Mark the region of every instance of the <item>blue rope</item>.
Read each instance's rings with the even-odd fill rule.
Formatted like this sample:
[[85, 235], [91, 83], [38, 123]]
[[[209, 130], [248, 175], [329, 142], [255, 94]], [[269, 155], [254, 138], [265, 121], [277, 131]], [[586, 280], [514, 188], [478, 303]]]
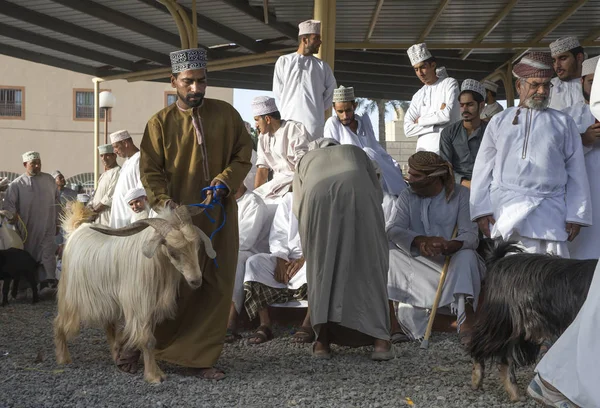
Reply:
[[[201, 196], [202, 200], [206, 200], [208, 192], [211, 191], [212, 193], [212, 198], [210, 204], [206, 204], [200, 203], [187, 205], [191, 207], [196, 207], [203, 208], [207, 211], [204, 211], [210, 222], [214, 224], [216, 221], [208, 212], [208, 210], [212, 209], [217, 205], [221, 207], [223, 216], [223, 220], [220, 226], [212, 232], [209, 238], [212, 241], [217, 232], [219, 232], [224, 226], [226, 222], [226, 214], [224, 206], [221, 201], [219, 197], [217, 197], [217, 190], [221, 189], [224, 190], [228, 188], [224, 185], [218, 185], [214, 186], [211, 186], [201, 189]], [[219, 267], [217, 263], [216, 258], [214, 260], [215, 266]]]

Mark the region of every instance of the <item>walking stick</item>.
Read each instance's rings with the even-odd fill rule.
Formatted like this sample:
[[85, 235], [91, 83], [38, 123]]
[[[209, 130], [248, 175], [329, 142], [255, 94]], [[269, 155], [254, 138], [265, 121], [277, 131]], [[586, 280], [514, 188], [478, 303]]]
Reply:
[[[441, 297], [451, 257], [451, 255], [445, 256], [445, 261], [440, 277], [431, 313], [429, 319], [428, 324], [424, 338], [420, 346], [421, 349], [428, 349], [429, 343], [429, 339], [431, 335], [434, 321]], [[456, 224], [453, 231], [451, 239], [452, 240], [457, 236], [458, 225]]]

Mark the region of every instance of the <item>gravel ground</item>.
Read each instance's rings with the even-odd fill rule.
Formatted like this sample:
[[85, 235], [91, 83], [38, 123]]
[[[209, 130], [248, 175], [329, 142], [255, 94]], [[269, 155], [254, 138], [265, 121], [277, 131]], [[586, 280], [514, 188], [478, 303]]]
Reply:
[[[256, 346], [248, 345], [245, 340], [226, 346], [217, 366], [229, 375], [224, 381], [212, 382], [184, 376], [177, 367], [159, 363], [169, 378], [159, 386], [144, 383], [141, 371], [134, 376], [120, 373], [112, 364], [103, 331], [86, 328], [69, 346], [74, 363], [63, 367], [55, 364], [52, 334], [52, 320], [55, 314], [55, 303], [52, 291], [44, 290], [41, 303], [32, 306], [29, 299], [20, 298], [0, 310], [0, 407], [287, 407], [534, 407], [532, 400], [511, 404], [500, 384], [496, 369], [488, 368], [491, 375], [484, 381], [484, 391], [470, 391], [470, 360], [461, 349], [455, 335], [434, 333], [428, 351], [420, 350], [418, 343], [404, 344], [397, 347], [398, 358], [390, 362], [376, 363], [369, 359], [370, 348], [351, 349], [333, 346], [334, 357], [329, 361], [316, 361], [309, 354], [308, 346], [292, 344], [290, 335], [292, 327], [276, 327], [275, 340]], [[531, 368], [518, 371], [518, 380], [522, 395], [533, 374]]]

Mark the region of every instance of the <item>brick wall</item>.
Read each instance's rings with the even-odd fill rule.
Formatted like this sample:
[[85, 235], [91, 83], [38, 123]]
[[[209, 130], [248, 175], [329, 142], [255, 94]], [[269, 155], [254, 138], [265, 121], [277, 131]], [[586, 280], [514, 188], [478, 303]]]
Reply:
[[389, 141], [381, 143], [388, 153], [396, 160], [402, 165], [407, 164], [408, 159], [416, 150], [416, 139], [413, 141]]

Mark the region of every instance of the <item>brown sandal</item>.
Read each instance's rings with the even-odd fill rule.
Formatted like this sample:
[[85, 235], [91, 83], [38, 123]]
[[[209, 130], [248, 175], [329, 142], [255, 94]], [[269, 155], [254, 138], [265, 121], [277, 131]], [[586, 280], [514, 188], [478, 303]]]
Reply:
[[267, 326], [261, 324], [255, 331], [248, 339], [249, 344], [260, 344], [268, 341], [273, 339], [273, 335], [271, 329]]
[[297, 343], [311, 343], [315, 341], [315, 334], [312, 328], [312, 327], [301, 326], [293, 335], [292, 338], [292, 342]]

